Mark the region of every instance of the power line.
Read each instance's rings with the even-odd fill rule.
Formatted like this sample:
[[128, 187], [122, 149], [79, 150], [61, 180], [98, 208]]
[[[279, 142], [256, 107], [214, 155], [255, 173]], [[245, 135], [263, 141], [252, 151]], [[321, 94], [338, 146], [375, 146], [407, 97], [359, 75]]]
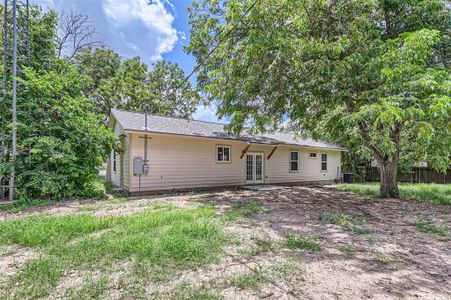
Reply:
[[[210, 50], [207, 54], [194, 68], [189, 75], [185, 77], [181, 84], [178, 85], [171, 94], [175, 94], [190, 78], [193, 74], [199, 70], [199, 69], [206, 61], [217, 49], [224, 41], [237, 27], [241, 22], [255, 6], [260, 0], [255, 0], [246, 10], [240, 17], [236, 23], [228, 30], [224, 37], [220, 38], [218, 43], [214, 46], [212, 50]], [[216, 38], [217, 38], [223, 33], [224, 29], [223, 27], [215, 37]], [[166, 100], [170, 96], [168, 95], [162, 99], [162, 101]]]
[[[185, 79], [185, 81], [189, 79], [195, 72], [199, 70], [199, 69], [203, 64], [215, 51], [230, 34], [241, 22], [260, 0], [255, 0], [252, 4], [241, 16], [239, 19], [225, 35], [224, 37], [220, 39], [217, 45], [202, 59], [200, 63], [196, 65], [196, 66], [192, 71]], [[223, 30], [221, 30], [216, 37], [217, 37], [221, 34]]]

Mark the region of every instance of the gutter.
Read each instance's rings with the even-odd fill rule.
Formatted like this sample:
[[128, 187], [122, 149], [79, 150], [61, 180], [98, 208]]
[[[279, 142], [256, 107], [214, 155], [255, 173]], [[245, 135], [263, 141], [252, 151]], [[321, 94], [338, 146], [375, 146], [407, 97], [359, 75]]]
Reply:
[[246, 139], [240, 138], [225, 138], [208, 136], [198, 135], [178, 134], [174, 133], [158, 132], [154, 131], [136, 130], [130, 130], [124, 129], [125, 133], [135, 134], [139, 134], [148, 133], [156, 135], [165, 136], [191, 137], [198, 138], [202, 138], [216, 140], [223, 140], [230, 141], [245, 142], [251, 144], [257, 145], [278, 146], [286, 146], [307, 148], [314, 149], [320, 149], [332, 151], [350, 151], [347, 149], [342, 147], [336, 148], [325, 147], [306, 145], [286, 143], [265, 143], [253, 142]]

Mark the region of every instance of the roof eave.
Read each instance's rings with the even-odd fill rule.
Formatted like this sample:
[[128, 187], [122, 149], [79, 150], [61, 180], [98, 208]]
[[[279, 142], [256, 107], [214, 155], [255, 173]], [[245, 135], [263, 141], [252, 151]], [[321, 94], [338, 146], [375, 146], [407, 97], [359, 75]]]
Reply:
[[203, 138], [219, 140], [236, 141], [245, 142], [251, 144], [259, 145], [276, 146], [287, 146], [307, 148], [316, 149], [322, 149], [332, 151], [349, 151], [345, 148], [339, 147], [340, 148], [332, 147], [325, 147], [306, 145], [299, 144], [283, 143], [275, 143], [253, 142], [246, 139], [240, 138], [235, 138], [231, 137], [229, 138], [212, 136], [196, 135], [181, 134], [162, 132], [131, 129], [124, 129], [125, 133], [146, 134], [144, 133], [171, 136], [188, 137], [199, 138]]

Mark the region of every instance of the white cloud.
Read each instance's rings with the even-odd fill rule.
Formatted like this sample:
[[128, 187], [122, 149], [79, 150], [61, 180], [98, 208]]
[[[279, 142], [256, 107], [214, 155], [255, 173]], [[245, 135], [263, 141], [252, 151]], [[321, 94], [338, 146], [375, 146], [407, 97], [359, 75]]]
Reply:
[[214, 105], [207, 106], [201, 105], [200, 104], [197, 108], [196, 112], [192, 115], [195, 120], [207, 121], [212, 122], [216, 122], [225, 123], [219, 121], [216, 115], [216, 106]]
[[103, 5], [103, 9], [107, 18], [114, 27], [122, 33], [121, 36], [126, 44], [133, 45], [135, 49], [145, 51], [150, 47], [154, 46], [155, 48], [151, 56], [154, 58], [159, 58], [161, 54], [171, 51], [178, 39], [176, 30], [172, 25], [174, 18], [166, 9], [162, 2], [158, 1], [149, 5], [146, 0], [104, 0]]
[[154, 0], [154, 4], [149, 4], [149, 0], [92, 0], [88, 1], [72, 0], [34, 0], [33, 3], [53, 8], [60, 12], [63, 11], [75, 10], [87, 15], [91, 21], [97, 25], [99, 34], [97, 38], [122, 55], [128, 57], [141, 56], [144, 61], [149, 64], [156, 60], [161, 59], [162, 54], [170, 52], [174, 47], [179, 39], [177, 31], [173, 25], [174, 15], [170, 12], [172, 5], [169, 0]]

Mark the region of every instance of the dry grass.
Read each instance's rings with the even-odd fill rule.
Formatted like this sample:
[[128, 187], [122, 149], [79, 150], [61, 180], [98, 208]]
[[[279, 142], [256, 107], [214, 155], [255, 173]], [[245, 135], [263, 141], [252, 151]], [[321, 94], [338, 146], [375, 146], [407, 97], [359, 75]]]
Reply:
[[321, 187], [295, 187], [279, 191], [230, 191], [133, 200], [119, 199], [85, 202], [75, 201], [18, 212], [3, 212], [0, 224], [0, 266], [4, 272], [0, 273], [1, 298], [104, 299], [312, 299], [415, 298], [449, 299], [451, 295], [448, 283], [450, 278], [449, 227], [451, 219], [449, 207], [427, 202], [370, 199], [334, 189]]

